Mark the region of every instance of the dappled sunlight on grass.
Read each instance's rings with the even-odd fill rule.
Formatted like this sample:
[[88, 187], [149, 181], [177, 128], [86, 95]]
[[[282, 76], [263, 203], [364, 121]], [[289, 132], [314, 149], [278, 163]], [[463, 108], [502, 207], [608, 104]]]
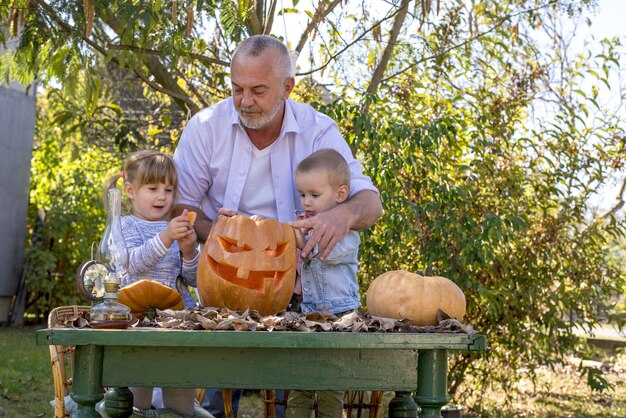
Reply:
[[0, 407], [6, 411], [3, 418], [46, 417], [53, 417], [53, 409], [49, 403], [53, 398], [53, 383], [49, 352], [48, 347], [40, 347], [35, 345], [34, 328], [3, 328], [0, 331]]
[[510, 404], [505, 404], [505, 394], [496, 392], [491, 392], [486, 395], [481, 405], [481, 410], [469, 412], [464, 416], [469, 418], [512, 417], [565, 417], [585, 418], [598, 417], [626, 417], [626, 367], [616, 362], [605, 364], [606, 369], [604, 375], [609, 383], [614, 386], [614, 390], [607, 390], [601, 393], [591, 390], [588, 386], [585, 377], [581, 375], [577, 368], [578, 362], [574, 360], [567, 365], [557, 366], [553, 372], [546, 367], [537, 370], [537, 381], [535, 385], [528, 380], [522, 380], [518, 386], [519, 392], [512, 400]]

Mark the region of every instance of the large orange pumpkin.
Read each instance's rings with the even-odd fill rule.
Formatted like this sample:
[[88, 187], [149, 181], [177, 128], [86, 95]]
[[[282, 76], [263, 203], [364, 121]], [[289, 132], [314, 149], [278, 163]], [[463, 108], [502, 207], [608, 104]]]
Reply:
[[271, 219], [256, 221], [241, 215], [231, 217], [220, 216], [212, 227], [201, 254], [198, 267], [197, 283], [198, 291], [202, 304], [206, 306], [224, 307], [237, 311], [253, 309], [264, 315], [276, 314], [286, 308], [292, 296], [295, 281], [296, 267], [296, 256], [295, 235], [292, 227]]
[[146, 279], [143, 279], [121, 289], [119, 293], [119, 302], [129, 307], [133, 316], [139, 319], [143, 319], [146, 315], [150, 319], [154, 318], [157, 309], [162, 310], [169, 309], [176, 310], [180, 310], [184, 309], [184, 304], [180, 293], [176, 290], [158, 282]]
[[466, 301], [462, 290], [453, 282], [447, 278], [423, 276], [403, 270], [397, 270], [383, 273], [371, 282], [366, 295], [366, 303], [369, 314], [397, 319], [409, 319], [413, 324], [421, 326], [438, 324], [437, 311], [440, 309], [452, 318], [462, 320], [466, 310]]

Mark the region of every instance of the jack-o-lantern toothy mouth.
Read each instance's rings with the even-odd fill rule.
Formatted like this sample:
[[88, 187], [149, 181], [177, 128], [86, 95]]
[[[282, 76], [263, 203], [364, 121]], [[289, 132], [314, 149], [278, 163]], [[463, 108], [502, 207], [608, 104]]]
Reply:
[[[273, 290], [279, 289], [284, 277], [287, 272], [269, 271], [250, 271], [246, 274], [236, 267], [219, 263], [210, 256], [208, 256], [209, 268], [219, 277], [228, 282], [241, 287], [257, 291], [262, 293], [266, 292], [266, 282], [269, 280], [273, 282]], [[239, 277], [243, 275], [244, 277]]]

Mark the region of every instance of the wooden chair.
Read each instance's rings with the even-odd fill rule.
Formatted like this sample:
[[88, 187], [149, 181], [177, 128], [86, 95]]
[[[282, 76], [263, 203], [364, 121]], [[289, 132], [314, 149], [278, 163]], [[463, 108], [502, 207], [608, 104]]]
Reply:
[[[382, 403], [384, 395], [384, 391], [372, 391], [369, 400], [365, 400], [368, 392], [362, 391], [346, 391], [344, 395], [344, 418], [379, 418], [382, 410]], [[282, 405], [287, 406], [287, 399], [290, 391], [285, 390], [285, 400], [277, 399], [273, 390], [263, 390], [264, 404], [264, 418], [276, 418], [276, 405]], [[315, 417], [319, 418], [319, 413], [317, 409], [317, 402], [314, 406], [315, 413]], [[364, 416], [366, 410], [369, 412]]]
[[[224, 413], [224, 418], [235, 418], [233, 407], [232, 400], [232, 389], [222, 389], [222, 393]], [[205, 389], [196, 389], [196, 400], [201, 406], [205, 393]]]
[[[72, 378], [74, 370], [74, 346], [50, 345], [49, 347], [51, 360], [54, 388], [54, 418], [67, 418], [69, 414], [65, 407], [65, 398], [69, 393], [70, 388], [72, 384]], [[77, 317], [85, 315], [89, 312], [91, 306], [83, 306], [73, 305], [54, 308], [50, 313], [48, 317], [48, 328], [52, 328], [60, 326]], [[234, 418], [231, 394], [231, 389], [222, 389], [224, 401], [225, 418]], [[201, 403], [204, 393], [204, 389], [196, 389], [196, 399]]]
[[[72, 383], [72, 379], [74, 368], [74, 346], [50, 345], [49, 348], [52, 368], [54, 388], [54, 418], [64, 418], [70, 415], [65, 408], [65, 398], [69, 393], [69, 389]], [[82, 306], [74, 305], [54, 308], [50, 313], [48, 317], [48, 328], [54, 328], [72, 319], [89, 312], [90, 306]]]

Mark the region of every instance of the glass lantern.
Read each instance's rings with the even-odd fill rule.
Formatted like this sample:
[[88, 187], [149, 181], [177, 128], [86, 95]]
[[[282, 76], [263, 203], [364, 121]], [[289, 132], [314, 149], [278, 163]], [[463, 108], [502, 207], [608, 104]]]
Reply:
[[122, 271], [128, 266], [128, 252], [122, 232], [121, 221], [121, 193], [119, 189], [113, 188], [107, 192], [107, 218], [106, 227], [98, 250], [98, 261], [106, 267], [107, 273], [102, 282], [105, 291], [102, 302], [92, 307], [90, 311], [90, 325], [95, 328], [128, 328], [132, 317], [130, 308], [118, 302], [118, 294], [120, 286]]

